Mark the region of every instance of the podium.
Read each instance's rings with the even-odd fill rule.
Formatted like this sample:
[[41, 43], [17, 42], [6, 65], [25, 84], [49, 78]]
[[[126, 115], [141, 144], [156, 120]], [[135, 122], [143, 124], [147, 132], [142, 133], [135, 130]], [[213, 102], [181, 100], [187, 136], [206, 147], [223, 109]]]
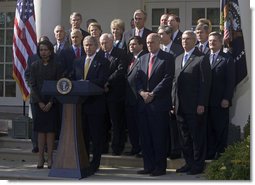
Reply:
[[85, 146], [82, 128], [81, 111], [82, 107], [81, 106], [84, 101], [88, 96], [95, 95], [99, 95], [103, 94], [104, 90], [96, 85], [87, 81], [70, 81], [72, 88], [68, 94], [61, 94], [57, 88], [58, 81], [44, 81], [42, 89], [42, 94], [47, 95], [52, 95], [63, 105], [62, 110], [62, 120], [61, 129], [57, 151], [55, 158], [53, 160], [53, 164], [48, 176], [57, 177], [76, 178], [80, 179], [89, 176], [89, 162], [87, 152]]

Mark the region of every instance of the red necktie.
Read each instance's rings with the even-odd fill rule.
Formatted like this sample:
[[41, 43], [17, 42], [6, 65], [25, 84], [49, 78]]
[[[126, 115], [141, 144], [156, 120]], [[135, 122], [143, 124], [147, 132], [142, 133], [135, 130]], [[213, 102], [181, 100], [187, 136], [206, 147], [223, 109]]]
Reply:
[[135, 61], [135, 58], [133, 58], [130, 63], [129, 67], [129, 71], [131, 69]]
[[76, 58], [79, 58], [80, 56], [80, 48], [78, 46], [76, 49]]
[[150, 78], [153, 65], [155, 61], [155, 56], [153, 55], [151, 55], [150, 58], [148, 70], [148, 80]]

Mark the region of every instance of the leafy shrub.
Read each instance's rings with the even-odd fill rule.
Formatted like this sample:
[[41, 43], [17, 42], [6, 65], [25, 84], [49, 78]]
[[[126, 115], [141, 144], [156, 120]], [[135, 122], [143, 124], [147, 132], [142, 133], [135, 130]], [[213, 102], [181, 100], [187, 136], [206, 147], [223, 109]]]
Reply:
[[205, 171], [205, 174], [208, 179], [213, 180], [250, 180], [250, 136], [248, 136], [242, 142], [238, 142], [232, 145], [229, 145], [226, 149], [224, 153], [216, 160], [212, 161], [207, 167]]
[[244, 127], [244, 138], [245, 138], [250, 135], [250, 117], [249, 115], [246, 125]]

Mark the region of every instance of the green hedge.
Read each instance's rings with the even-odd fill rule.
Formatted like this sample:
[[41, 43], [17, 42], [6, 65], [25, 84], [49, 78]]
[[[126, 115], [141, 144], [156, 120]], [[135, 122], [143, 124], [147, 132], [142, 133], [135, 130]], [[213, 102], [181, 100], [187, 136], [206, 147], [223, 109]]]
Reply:
[[217, 160], [212, 161], [207, 167], [205, 171], [205, 176], [206, 174], [207, 179], [214, 180], [250, 180], [250, 136], [247, 136], [242, 142], [238, 142], [232, 145], [229, 145], [219, 159]]

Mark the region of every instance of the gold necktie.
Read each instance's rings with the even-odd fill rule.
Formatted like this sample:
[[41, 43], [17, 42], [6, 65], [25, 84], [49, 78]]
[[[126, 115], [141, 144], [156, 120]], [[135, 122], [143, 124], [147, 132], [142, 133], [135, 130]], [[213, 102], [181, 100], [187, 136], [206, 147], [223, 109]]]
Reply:
[[84, 66], [84, 81], [86, 79], [89, 68], [91, 60], [91, 58], [87, 58], [86, 61], [85, 65]]

